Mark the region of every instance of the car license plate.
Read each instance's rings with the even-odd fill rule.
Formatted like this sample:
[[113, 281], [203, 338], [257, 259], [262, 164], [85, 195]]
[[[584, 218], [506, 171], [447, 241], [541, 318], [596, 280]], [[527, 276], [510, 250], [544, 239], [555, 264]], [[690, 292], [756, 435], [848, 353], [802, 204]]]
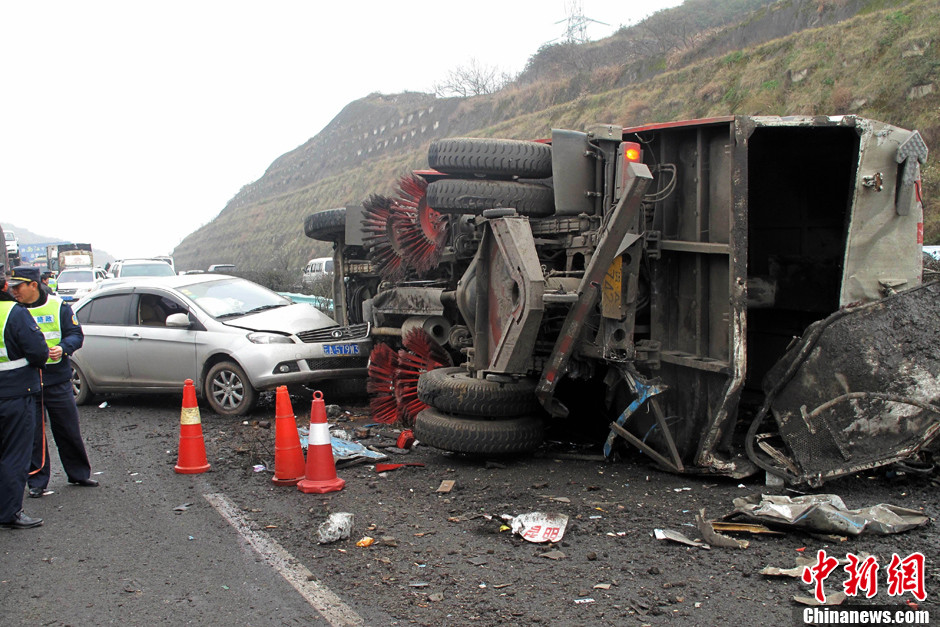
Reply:
[[341, 356], [348, 355], [359, 355], [359, 346], [356, 344], [324, 344], [323, 349], [325, 355], [337, 355]]

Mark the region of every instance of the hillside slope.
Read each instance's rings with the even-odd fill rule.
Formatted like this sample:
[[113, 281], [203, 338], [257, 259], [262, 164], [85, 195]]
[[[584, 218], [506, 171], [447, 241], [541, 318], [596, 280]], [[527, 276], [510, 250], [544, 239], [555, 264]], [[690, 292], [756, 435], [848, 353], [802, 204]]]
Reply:
[[[213, 221], [186, 237], [173, 252], [180, 268], [204, 268], [211, 263], [232, 262], [245, 269], [296, 270], [309, 258], [329, 253], [329, 247], [303, 237], [303, 217], [319, 209], [361, 202], [370, 193], [392, 194], [399, 176], [426, 165], [427, 146], [434, 138], [459, 135], [528, 138], [549, 136], [551, 128], [579, 128], [598, 121], [627, 125], [730, 114], [804, 115], [853, 113], [920, 130], [929, 146], [940, 150], [940, 59], [936, 34], [940, 29], [940, 0], [901, 1], [781, 0], [731, 24], [696, 33], [682, 45], [664, 45], [662, 54], [632, 55], [611, 63], [609, 54], [590, 54], [594, 61], [567, 68], [544, 50], [535, 55], [519, 80], [496, 94], [465, 99], [439, 99], [427, 94], [370, 95], [346, 106], [320, 134], [276, 160], [260, 179], [244, 187]], [[934, 209], [940, 186], [934, 152], [924, 170], [927, 242], [940, 241], [940, 217]], [[556, 64], [546, 78], [532, 78], [540, 63]], [[687, 0], [683, 7], [700, 7], [709, 0]], [[617, 47], [621, 32], [604, 41]], [[591, 42], [585, 47], [600, 48], [604, 42]], [[800, 32], [777, 36], [788, 29]]]

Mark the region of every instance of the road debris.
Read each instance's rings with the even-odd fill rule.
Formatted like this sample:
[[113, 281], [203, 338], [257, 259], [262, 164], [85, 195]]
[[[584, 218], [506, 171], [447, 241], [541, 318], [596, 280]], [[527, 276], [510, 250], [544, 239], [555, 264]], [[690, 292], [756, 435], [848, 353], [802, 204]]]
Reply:
[[452, 491], [456, 484], [456, 480], [442, 480], [441, 485], [437, 488], [436, 492], [441, 493], [448, 493]]
[[567, 514], [555, 513], [532, 512], [513, 517], [510, 524], [513, 533], [520, 535], [524, 539], [532, 543], [555, 542], [562, 540], [568, 521]]
[[404, 429], [400, 434], [397, 440], [396, 444], [398, 448], [403, 449], [410, 449], [415, 443], [415, 439], [413, 431], [410, 429]]
[[375, 539], [369, 536], [365, 536], [356, 542], [356, 546], [361, 547], [368, 547], [375, 543]]
[[714, 546], [726, 548], [734, 548], [745, 549], [749, 546], [749, 542], [744, 540], [740, 540], [718, 533], [714, 528], [712, 522], [705, 518], [705, 510], [701, 509], [695, 517], [696, 525], [703, 538], [710, 546]]
[[708, 544], [698, 541], [692, 540], [680, 533], [672, 530], [654, 529], [653, 532], [653, 536], [658, 540], [669, 540], [678, 543], [709, 550], [711, 548]]
[[794, 497], [771, 495], [752, 495], [748, 497], [734, 499], [735, 513], [770, 524], [786, 526], [817, 532], [856, 536], [865, 532], [880, 535], [900, 533], [927, 524], [929, 518], [921, 512], [888, 504], [880, 504], [865, 508], [849, 510], [840, 497], [834, 494], [816, 494]]
[[327, 519], [318, 528], [317, 535], [319, 544], [328, 544], [340, 540], [349, 539], [354, 520], [354, 514], [345, 512], [336, 512], [330, 514]]
[[411, 466], [424, 467], [425, 465], [424, 463], [416, 462], [410, 463], [381, 463], [375, 464], [375, 471], [380, 473], [399, 469], [406, 466]]

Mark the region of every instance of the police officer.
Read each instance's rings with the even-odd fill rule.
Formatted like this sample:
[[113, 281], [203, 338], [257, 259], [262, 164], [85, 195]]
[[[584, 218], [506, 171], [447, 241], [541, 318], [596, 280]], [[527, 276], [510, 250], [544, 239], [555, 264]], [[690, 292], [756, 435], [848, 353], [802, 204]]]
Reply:
[[91, 469], [80, 431], [78, 412], [71, 383], [71, 365], [68, 357], [82, 346], [84, 335], [69, 305], [56, 296], [47, 294], [40, 289], [41, 279], [39, 268], [27, 266], [16, 266], [9, 280], [14, 297], [25, 306], [42, 331], [49, 349], [49, 358], [44, 368], [42, 386], [42, 405], [37, 408], [31, 469], [28, 481], [30, 498], [42, 497], [49, 480], [50, 474], [49, 454], [43, 431], [43, 408], [48, 412], [51, 429], [68, 481], [76, 486], [97, 487], [99, 483], [90, 477]]
[[7, 528], [30, 528], [42, 525], [42, 519], [29, 517], [22, 509], [23, 495], [29, 469], [35, 419], [34, 414], [41, 388], [38, 367], [44, 364], [49, 354], [45, 339], [34, 320], [25, 309], [17, 305], [7, 291], [6, 278], [0, 274], [0, 295], [0, 526]]

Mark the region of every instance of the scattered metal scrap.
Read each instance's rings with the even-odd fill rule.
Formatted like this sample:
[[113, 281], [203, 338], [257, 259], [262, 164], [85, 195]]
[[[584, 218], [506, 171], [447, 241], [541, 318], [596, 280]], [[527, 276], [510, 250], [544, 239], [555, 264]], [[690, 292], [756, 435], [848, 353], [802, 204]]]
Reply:
[[773, 525], [793, 527], [808, 531], [856, 536], [866, 532], [878, 535], [897, 534], [929, 523], [929, 518], [921, 512], [888, 504], [880, 504], [865, 508], [849, 510], [839, 496], [832, 494], [816, 494], [796, 497], [769, 495], [754, 495], [734, 499], [735, 513]]

